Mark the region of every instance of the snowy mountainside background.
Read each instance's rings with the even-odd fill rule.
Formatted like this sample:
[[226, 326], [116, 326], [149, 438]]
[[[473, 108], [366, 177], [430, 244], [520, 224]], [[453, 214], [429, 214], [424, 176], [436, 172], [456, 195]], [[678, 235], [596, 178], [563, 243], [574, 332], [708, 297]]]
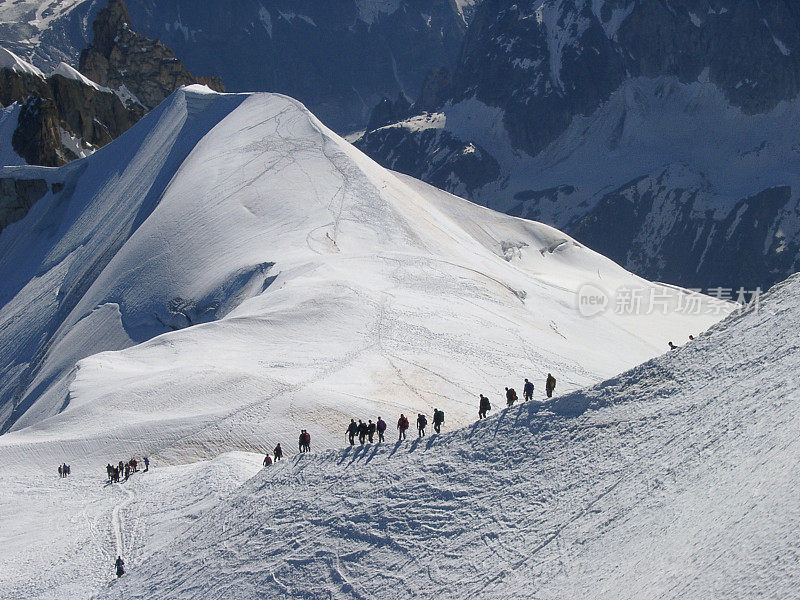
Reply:
[[471, 22], [457, 69], [436, 95], [438, 105], [425, 107], [427, 111], [369, 131], [356, 144], [379, 162], [501, 211], [546, 221], [594, 247], [643, 277], [694, 287], [765, 288], [797, 270], [799, 209], [796, 177], [799, 146], [793, 135], [798, 118], [800, 14], [796, 4], [779, 0], [758, 3], [629, 1], [625, 2], [589, 2], [574, 0], [515, 2], [499, 0], [482, 4]]

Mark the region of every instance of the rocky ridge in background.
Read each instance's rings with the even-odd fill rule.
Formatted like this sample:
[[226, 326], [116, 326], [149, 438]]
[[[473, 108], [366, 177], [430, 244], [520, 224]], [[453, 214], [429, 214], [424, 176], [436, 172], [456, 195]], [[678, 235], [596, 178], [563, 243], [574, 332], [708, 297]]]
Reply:
[[[764, 0], [758, 3], [727, 0], [487, 0], [479, 5], [466, 34], [461, 56], [452, 78], [433, 101], [415, 103], [405, 116], [391, 124], [381, 118], [355, 144], [382, 165], [409, 174], [496, 209], [556, 226], [644, 277], [690, 287], [768, 287], [800, 268], [800, 198], [797, 193], [800, 145], [788, 135], [800, 122], [800, 5], [786, 0]], [[470, 151], [473, 159], [465, 179], [461, 156]]]
[[137, 103], [149, 110], [161, 103], [164, 99], [181, 86], [195, 84], [203, 84], [216, 91], [226, 91], [219, 77], [194, 77], [177, 58], [172, 50], [159, 41], [152, 40], [136, 32], [131, 26], [131, 18], [124, 0], [110, 0], [108, 6], [99, 12], [93, 25], [94, 42], [80, 54], [79, 70], [90, 79], [117, 92], [128, 99], [127, 104]]

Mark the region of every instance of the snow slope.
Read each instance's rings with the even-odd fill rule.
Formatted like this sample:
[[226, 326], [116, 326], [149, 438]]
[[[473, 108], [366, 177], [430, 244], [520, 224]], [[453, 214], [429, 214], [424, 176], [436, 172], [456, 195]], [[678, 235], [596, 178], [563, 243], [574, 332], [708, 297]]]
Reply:
[[[234, 451], [264, 451], [281, 440], [290, 454], [299, 428], [309, 428], [316, 448], [338, 446], [350, 416], [396, 418], [396, 414], [444, 409], [449, 427], [473, 421], [478, 393], [487, 393], [499, 405], [499, 389], [528, 375], [540, 386], [547, 371], [559, 378], [559, 391], [576, 390], [664, 352], [667, 342], [701, 332], [731, 311], [731, 305], [643, 281], [549, 226], [498, 214], [382, 168], [326, 128], [296, 101], [272, 94], [217, 94], [196, 86], [180, 90], [120, 138], [88, 157], [60, 169], [2, 168], [0, 177], [43, 178], [56, 190], [38, 201], [25, 218], [0, 232], [0, 415], [6, 432], [0, 438], [0, 546], [15, 549], [0, 556], [0, 588], [11, 597], [87, 597], [106, 581], [113, 554], [121, 552], [136, 565], [180, 534], [198, 504], [211, 503], [251, 475], [259, 459], [230, 471], [218, 495], [201, 483], [208, 459], [211, 488]], [[585, 319], [577, 309], [578, 292], [587, 284], [609, 291], [635, 288], [659, 298], [660, 308], [628, 316], [611, 311]], [[105, 463], [147, 454], [158, 471], [114, 488], [103, 488]], [[75, 475], [67, 481], [54, 480], [55, 465], [70, 462]], [[696, 301], [701, 314], [679, 312], [677, 304]]]
[[[3, 409], [7, 425], [19, 430], [57, 416], [59, 432], [82, 439], [87, 431], [104, 431], [120, 409], [128, 413], [127, 428], [160, 421], [178, 438], [200, 421], [247, 409], [234, 421], [248, 421], [268, 408], [277, 422], [265, 427], [283, 431], [285, 415], [300, 403], [321, 434], [336, 428], [351, 408], [425, 406], [439, 400], [456, 414], [470, 414], [475, 395], [487, 385], [494, 389], [521, 369], [558, 372], [564, 386], [583, 386], [658, 354], [670, 338], [680, 340], [720, 319], [726, 307], [698, 316], [659, 311], [634, 318], [609, 313], [587, 322], [576, 313], [576, 291], [588, 282], [610, 290], [628, 286], [663, 290], [673, 308], [686, 294], [676, 289], [654, 288], [551, 228], [491, 212], [382, 169], [325, 129], [297, 103], [275, 95], [216, 95], [199, 87], [178, 92], [118, 144], [64, 170], [65, 192], [40, 200], [26, 218], [0, 235], [2, 354], [6, 362], [0, 389], [17, 400]], [[241, 442], [256, 443], [263, 432], [246, 427]], [[204, 432], [195, 443], [213, 445], [217, 435]], [[41, 169], [11, 169], [9, 173], [37, 175]], [[194, 398], [202, 391], [207, 403], [199, 411]], [[137, 345], [126, 352], [96, 355]]]
[[36, 67], [18, 57], [17, 55], [2, 47], [0, 47], [0, 69], [7, 68], [19, 73], [23, 73], [44, 78], [44, 74]]
[[214, 599], [219, 598], [595, 598], [638, 599], [799, 597], [797, 527], [800, 510], [800, 399], [794, 379], [800, 365], [800, 276], [775, 288], [759, 308], [733, 317], [690, 344], [592, 388], [543, 403], [529, 402], [454, 432], [412, 441], [300, 456], [265, 470], [195, 523], [165, 549], [151, 556], [100, 598]]

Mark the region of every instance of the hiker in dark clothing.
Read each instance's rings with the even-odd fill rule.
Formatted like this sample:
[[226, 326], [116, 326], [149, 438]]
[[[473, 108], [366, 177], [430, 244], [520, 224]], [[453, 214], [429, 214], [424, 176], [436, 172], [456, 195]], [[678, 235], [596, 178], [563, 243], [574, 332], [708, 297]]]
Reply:
[[372, 444], [374, 439], [374, 435], [376, 431], [376, 426], [370, 419], [367, 428], [368, 441]]
[[278, 461], [282, 459], [283, 455], [282, 449], [280, 443], [278, 443], [274, 449], [273, 454], [275, 461]]
[[265, 458], [263, 461], [263, 465], [264, 467], [271, 466], [273, 462], [271, 457], [270, 457], [268, 453], [265, 457]]
[[310, 452], [310, 434], [308, 434], [306, 430], [302, 430], [299, 439], [299, 449], [301, 453]]
[[489, 410], [491, 410], [491, 406], [490, 402], [488, 398], [481, 394], [480, 393], [479, 414], [480, 419], [486, 418]]
[[406, 432], [410, 425], [408, 420], [402, 413], [398, 421], [397, 427], [399, 432], [399, 436], [398, 441], [406, 439]]
[[365, 444], [368, 431], [368, 426], [359, 419], [358, 430], [359, 441], [362, 446]]
[[437, 434], [440, 433], [441, 426], [444, 422], [444, 412], [438, 409], [434, 409], [433, 418], [433, 423], [434, 429]]
[[425, 436], [425, 428], [427, 424], [427, 418], [421, 412], [418, 416], [417, 420], [418, 434], [420, 438]]
[[531, 400], [533, 395], [534, 389], [534, 384], [526, 378], [525, 381], [523, 390], [524, 394], [524, 400], [527, 401]]
[[119, 555], [115, 562], [115, 569], [117, 578], [120, 578], [125, 572], [124, 568], [124, 564], [125, 564], [123, 560]]
[[507, 406], [511, 408], [517, 399], [517, 395], [514, 389], [506, 387], [505, 390], [506, 390]]
[[114, 468], [110, 464], [107, 464], [107, 475], [110, 482], [113, 482], [113, 472]]
[[63, 469], [63, 465], [59, 465], [58, 470], [59, 477], [62, 478], [64, 477]]
[[376, 426], [376, 430], [378, 434], [378, 442], [380, 443], [384, 442], [384, 434], [387, 427], [386, 422], [381, 419], [383, 418], [379, 417], [378, 418]]
[[348, 437], [350, 445], [354, 445], [354, 440], [355, 436], [358, 431], [358, 425], [356, 424], [354, 419], [351, 419], [351, 422], [347, 428], [346, 433]]
[[548, 373], [546, 384], [546, 394], [548, 398], [551, 398], [554, 390], [556, 386], [556, 379], [551, 375], [553, 374]]
[[148, 457], [144, 457], [144, 461], [145, 467], [144, 472], [148, 472], [149, 470], [149, 459]]

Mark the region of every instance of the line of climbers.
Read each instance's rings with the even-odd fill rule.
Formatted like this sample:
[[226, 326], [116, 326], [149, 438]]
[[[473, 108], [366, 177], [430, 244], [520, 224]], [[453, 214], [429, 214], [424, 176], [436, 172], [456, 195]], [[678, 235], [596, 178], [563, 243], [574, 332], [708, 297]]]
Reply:
[[[107, 474], [109, 483], [119, 483], [124, 473], [124, 480], [127, 481], [132, 474], [138, 471], [138, 462], [134, 457], [128, 462], [119, 461], [118, 465], [107, 464]], [[149, 466], [150, 462], [148, 457], [144, 457], [143, 460], [145, 466], [144, 471], [145, 472], [149, 471]]]
[[[344, 434], [352, 447], [357, 437], [361, 446], [374, 443], [376, 434], [378, 443], [384, 443], [387, 425], [380, 415], [375, 423], [370, 419], [365, 423], [361, 420], [352, 419]], [[397, 423], [398, 441], [406, 440], [406, 433], [410, 426], [410, 422], [405, 415], [401, 414]], [[311, 446], [311, 436], [304, 428], [301, 432], [299, 439], [299, 451], [303, 453], [310, 452]], [[491, 408], [491, 403], [486, 396], [480, 394], [478, 415], [480, 420], [486, 417], [488, 412]], [[440, 433], [445, 419], [444, 411], [435, 408], [433, 415], [433, 427], [436, 433]], [[424, 437], [428, 421], [424, 414], [419, 413], [416, 420], [418, 437]], [[556, 379], [549, 372], [545, 384], [547, 398], [552, 398], [556, 385]], [[525, 378], [523, 388], [524, 400], [528, 401], [533, 399], [534, 384]], [[511, 407], [518, 399], [516, 391], [512, 388], [505, 387], [507, 406]], [[284, 456], [279, 442], [273, 451], [274, 461], [279, 460]], [[265, 467], [273, 464], [273, 460], [268, 453], [262, 462]]]

